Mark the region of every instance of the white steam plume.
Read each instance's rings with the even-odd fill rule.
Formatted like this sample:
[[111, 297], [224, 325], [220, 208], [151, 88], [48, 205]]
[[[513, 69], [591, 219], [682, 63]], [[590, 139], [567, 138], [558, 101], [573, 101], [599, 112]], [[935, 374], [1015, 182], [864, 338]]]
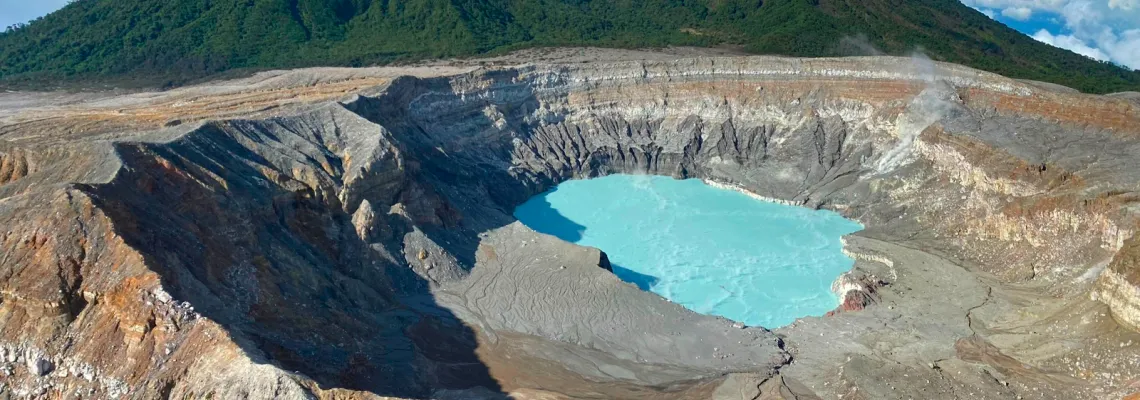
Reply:
[[952, 86], [944, 80], [939, 79], [940, 75], [938, 67], [932, 60], [919, 52], [911, 56], [911, 66], [916, 74], [925, 82], [926, 88], [916, 96], [897, 120], [896, 129], [899, 142], [878, 160], [875, 169], [878, 174], [888, 173], [907, 163], [913, 153], [913, 145], [923, 131], [928, 127], [948, 116], [959, 107], [960, 99]]

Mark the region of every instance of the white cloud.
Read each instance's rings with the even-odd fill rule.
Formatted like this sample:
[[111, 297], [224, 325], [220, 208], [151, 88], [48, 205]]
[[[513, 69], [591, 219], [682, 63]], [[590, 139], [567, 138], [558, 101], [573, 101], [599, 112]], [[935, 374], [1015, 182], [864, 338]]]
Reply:
[[982, 11], [1001, 10], [1001, 17], [1019, 21], [1048, 20], [1056, 16], [1056, 23], [1064, 27], [1059, 31], [1040, 30], [1032, 35], [1035, 39], [1097, 59], [1111, 61], [1135, 69], [1140, 69], [1140, 0], [960, 0], [966, 5]]
[[996, 19], [996, 15], [994, 10], [985, 8], [975, 8], [975, 9], [991, 19]]
[[1066, 49], [1093, 59], [1100, 60], [1108, 60], [1109, 58], [1103, 51], [1089, 46], [1081, 40], [1071, 35], [1054, 35], [1044, 29], [1041, 29], [1031, 37], [1037, 40], [1047, 44]]
[[1140, 69], [1140, 29], [1133, 29], [1122, 32], [1120, 35], [1112, 34], [1101, 39], [1098, 43], [1105, 51], [1114, 62], [1136, 69]]
[[1108, 4], [1110, 8], [1115, 9], [1128, 10], [1132, 10], [1140, 7], [1140, 0], [1109, 0]]
[[1076, 32], [1083, 32], [1089, 29], [1099, 30], [1099, 28], [1105, 26], [1104, 15], [1101, 11], [1103, 9], [1090, 1], [1085, 1], [1072, 1], [1060, 8], [1059, 12], [1061, 15], [1066, 27]]
[[1002, 15], [1009, 18], [1020, 21], [1025, 21], [1029, 20], [1032, 16], [1033, 10], [1027, 7], [1009, 7], [1002, 10]]

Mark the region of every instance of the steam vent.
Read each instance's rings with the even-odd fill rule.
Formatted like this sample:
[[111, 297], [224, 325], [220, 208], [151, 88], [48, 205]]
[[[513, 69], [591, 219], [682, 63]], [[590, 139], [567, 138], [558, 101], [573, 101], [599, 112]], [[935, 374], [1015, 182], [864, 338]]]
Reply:
[[[264, 72], [245, 78], [151, 93], [0, 94], [0, 388], [15, 398], [548, 399], [1136, 399], [1140, 383], [1140, 243], [1133, 238], [1140, 209], [1140, 104], [1134, 95], [1090, 95], [947, 64], [893, 57], [810, 59], [739, 57], [668, 59], [612, 49], [613, 57], [586, 62], [543, 61], [486, 67], [470, 64]], [[514, 218], [516, 207], [564, 182], [622, 174], [695, 179], [763, 201], [832, 212], [859, 224], [837, 244], [854, 265], [828, 285], [834, 308], [772, 329], [699, 313], [619, 278], [607, 253], [531, 229]]]

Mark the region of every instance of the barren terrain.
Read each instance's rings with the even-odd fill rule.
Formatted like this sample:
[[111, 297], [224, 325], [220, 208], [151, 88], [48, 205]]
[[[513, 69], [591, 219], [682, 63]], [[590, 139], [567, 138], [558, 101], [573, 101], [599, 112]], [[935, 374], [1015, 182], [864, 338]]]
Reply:
[[[459, 60], [401, 67], [279, 71], [162, 92], [0, 93], [0, 280], [0, 388], [19, 398], [505, 398], [786, 398], [981, 398], [1076, 399], [1130, 398], [1140, 391], [1140, 245], [1133, 237], [1140, 166], [1140, 105], [1128, 94], [1096, 96], [918, 59], [887, 57], [804, 59], [735, 56], [731, 51], [558, 49], [530, 51], [497, 59]], [[842, 302], [833, 313], [772, 331], [694, 313], [615, 278], [604, 253], [533, 232], [510, 217], [513, 207], [563, 181], [612, 173], [643, 173], [701, 179], [775, 201], [836, 211], [868, 227], [846, 239], [857, 266], [834, 285]]]

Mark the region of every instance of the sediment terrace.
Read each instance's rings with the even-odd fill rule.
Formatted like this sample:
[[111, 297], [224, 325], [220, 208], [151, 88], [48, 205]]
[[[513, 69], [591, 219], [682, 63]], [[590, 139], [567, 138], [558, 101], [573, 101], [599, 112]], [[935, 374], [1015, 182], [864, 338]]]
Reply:
[[[26, 396], [369, 398], [742, 398], [1112, 398], [1139, 392], [1140, 348], [1135, 203], [1140, 161], [1140, 105], [1122, 98], [1055, 92], [963, 67], [899, 58], [802, 59], [726, 57], [654, 61], [523, 65], [417, 79], [387, 72], [344, 72], [343, 79], [296, 79], [286, 72], [261, 96], [221, 83], [177, 93], [85, 100], [64, 108], [26, 105], [0, 115], [0, 237], [3, 302], [0, 306], [0, 356], [7, 390]], [[846, 239], [857, 264], [835, 284], [845, 300], [835, 313], [770, 331], [690, 312], [613, 277], [604, 253], [533, 232], [510, 217], [515, 206], [565, 180], [615, 173], [647, 173], [711, 181], [790, 204], [832, 209], [868, 228]], [[195, 92], [197, 106], [183, 110], [177, 98]]]

